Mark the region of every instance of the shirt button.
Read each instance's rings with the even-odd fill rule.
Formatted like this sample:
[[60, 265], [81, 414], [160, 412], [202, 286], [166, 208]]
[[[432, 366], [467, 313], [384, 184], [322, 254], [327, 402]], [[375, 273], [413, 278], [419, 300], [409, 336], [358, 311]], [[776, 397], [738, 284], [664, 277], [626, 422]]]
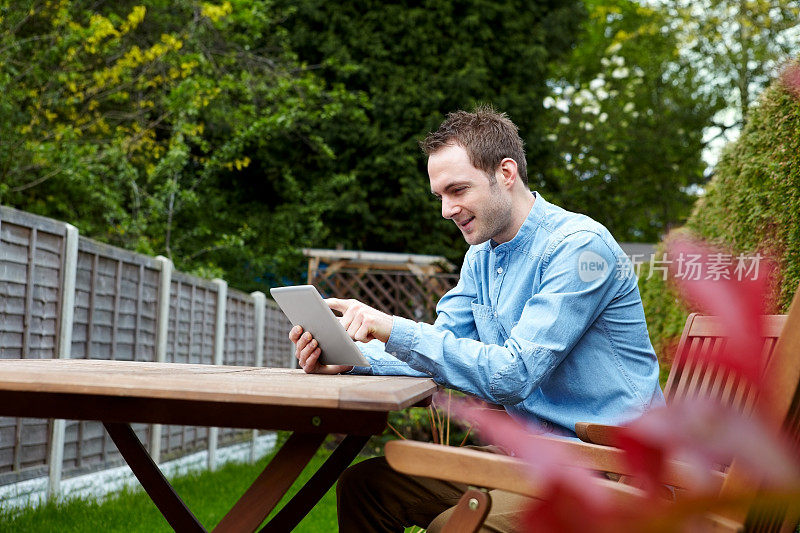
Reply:
[[502, 274], [503, 270], [503, 268], [502, 267], [498, 267], [496, 271], [498, 275], [499, 274]]

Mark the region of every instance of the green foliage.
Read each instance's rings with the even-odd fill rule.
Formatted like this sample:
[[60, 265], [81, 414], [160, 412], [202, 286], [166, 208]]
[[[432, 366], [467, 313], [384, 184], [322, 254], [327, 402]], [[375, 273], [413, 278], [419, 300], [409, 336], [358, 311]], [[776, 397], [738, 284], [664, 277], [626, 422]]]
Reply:
[[[719, 246], [754, 256], [759, 253], [777, 259], [781, 276], [777, 307], [778, 312], [786, 312], [800, 281], [800, 87], [789, 87], [786, 80], [777, 79], [764, 91], [751, 113], [739, 139], [726, 147], [704, 196], [699, 199], [686, 225], [687, 230]], [[648, 326], [655, 345], [665, 347], [679, 335], [687, 314], [676, 299], [674, 291], [666, 290], [658, 276], [640, 278], [640, 288], [648, 317]]]
[[[666, 382], [676, 348], [679, 339], [690, 311], [684, 305], [678, 293], [665, 278], [662, 272], [651, 268], [649, 263], [644, 263], [639, 274], [638, 284], [646, 317], [648, 332], [655, 351], [658, 356], [660, 364], [660, 380], [662, 387]], [[662, 242], [654, 256], [654, 260], [662, 260], [664, 251], [664, 246]]]
[[671, 226], [684, 220], [689, 213], [694, 198], [689, 192], [704, 181], [703, 129], [724, 102], [705, 94], [699, 82], [699, 73], [692, 63], [681, 59], [675, 34], [663, 31], [668, 24], [668, 15], [662, 8], [645, 6], [635, 0], [589, 1], [585, 3], [589, 14], [570, 59], [556, 66], [552, 81], [552, 94], [543, 101], [549, 112], [545, 116], [553, 156], [543, 170], [542, 191], [566, 208], [588, 214], [605, 225], [619, 240], [654, 242]]
[[333, 212], [325, 219], [331, 229], [327, 242], [348, 248], [442, 254], [459, 263], [466, 247], [453, 224], [440, 218], [440, 207], [430, 194], [425, 163], [416, 143], [441, 122], [445, 113], [461, 108], [471, 109], [477, 102], [488, 102], [511, 115], [525, 139], [531, 168], [536, 169], [542, 154], [541, 98], [546, 94], [545, 81], [549, 63], [570, 47], [583, 10], [579, 2], [529, 1], [512, 0], [508, 2], [433, 0], [420, 3], [400, 1], [382, 2], [328, 2], [313, 0], [297, 3], [286, 0], [276, 3], [293, 11], [285, 23], [292, 46], [301, 61], [317, 68], [328, 84], [364, 95], [367, 121], [356, 123], [329, 123], [319, 132], [336, 154], [340, 173], [352, 171], [362, 195], [358, 210]]
[[84, 235], [141, 252], [168, 255], [181, 270], [223, 276], [245, 290], [302, 277], [301, 247], [346, 247], [442, 254], [459, 261], [465, 247], [456, 229], [441, 218], [428, 190], [424, 161], [415, 143], [449, 111], [487, 100], [510, 113], [525, 134], [533, 161], [541, 151], [540, 105], [549, 62], [570, 47], [581, 9], [580, 2], [456, 2], [345, 4], [309, 0], [301, 3], [269, 0], [102, 2], [91, 7], [75, 0], [0, 2], [0, 203], [75, 223]]
[[369, 3], [273, 0], [208, 2], [152, 0], [87, 5], [74, 0], [19, 3], [0, 0], [0, 203], [72, 222], [87, 236], [138, 251], [170, 256], [181, 270], [225, 277], [243, 290], [302, 279], [301, 247], [336, 247], [441, 254], [458, 263], [466, 246], [453, 224], [442, 219], [428, 188], [426, 170], [416, 143], [450, 111], [487, 101], [510, 114], [526, 140], [531, 186], [567, 208], [588, 213], [625, 240], [652, 240], [688, 214], [691, 187], [703, 183], [701, 130], [722, 103], [700, 90], [694, 65], [680, 57], [665, 11], [629, 0], [556, 2], [552, 0], [491, 2], [485, 0]]
[[686, 226], [702, 237], [748, 253], [760, 252], [773, 257], [780, 262], [781, 282], [779, 308], [786, 312], [800, 281], [800, 95], [792, 92], [780, 78], [766, 90], [753, 110], [739, 140], [729, 145], [723, 153], [714, 177], [705, 194], [697, 203]]
[[800, 52], [800, 4], [795, 0], [670, 0], [664, 3], [670, 14], [670, 30], [681, 42], [681, 54], [695, 65], [703, 77], [705, 91], [721, 96], [735, 112], [735, 121], [719, 119], [719, 127], [724, 131], [728, 127], [738, 127], [743, 124], [755, 95], [759, 94], [769, 82], [782, 62]]
[[371, 438], [369, 445], [374, 454], [382, 454], [384, 445], [389, 441], [399, 438], [455, 446], [477, 444], [470, 427], [452, 416], [449, 406], [451, 402], [458, 402], [466, 396], [458, 391], [448, 390], [447, 399], [444, 399], [444, 394], [436, 397], [433, 405], [425, 408], [412, 408], [397, 412], [390, 413], [388, 419], [388, 428], [382, 435]]
[[74, 223], [86, 235], [127, 248], [169, 255], [180, 269], [223, 273], [240, 288], [252, 288], [261, 272], [293, 273], [298, 261], [297, 247], [320, 243], [328, 232], [322, 219], [329, 211], [348, 213], [360, 194], [352, 191], [353, 175], [333, 169], [334, 153], [318, 133], [323, 124], [364, 122], [363, 105], [358, 93], [326, 85], [313, 71], [298, 64], [287, 45], [286, 32], [277, 22], [285, 16], [267, 0], [212, 3], [148, 0], [139, 5], [106, 3], [91, 11], [78, 1], [62, 0], [33, 4], [2, 2], [0, 27], [0, 202]]

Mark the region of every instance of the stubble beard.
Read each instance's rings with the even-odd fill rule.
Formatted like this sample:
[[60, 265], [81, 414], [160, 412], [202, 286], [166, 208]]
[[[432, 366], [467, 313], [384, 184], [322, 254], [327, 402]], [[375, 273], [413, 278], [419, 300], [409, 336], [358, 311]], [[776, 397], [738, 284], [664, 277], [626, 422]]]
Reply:
[[[464, 237], [468, 244], [473, 245], [481, 244], [506, 232], [512, 222], [512, 206], [511, 199], [504, 196], [497, 191], [498, 194], [492, 195], [490, 203], [479, 213], [472, 213], [475, 217], [475, 222], [479, 222], [484, 228], [476, 228], [477, 232], [474, 232], [470, 235], [464, 234]], [[492, 190], [497, 187], [496, 183], [492, 185]]]

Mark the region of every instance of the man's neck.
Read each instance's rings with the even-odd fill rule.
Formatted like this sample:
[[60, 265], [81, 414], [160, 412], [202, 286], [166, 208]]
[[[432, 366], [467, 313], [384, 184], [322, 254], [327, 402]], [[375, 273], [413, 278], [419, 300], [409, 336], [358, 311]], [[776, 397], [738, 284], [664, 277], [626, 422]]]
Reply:
[[512, 240], [518, 233], [528, 216], [536, 200], [536, 197], [527, 187], [517, 195], [512, 198], [512, 216], [510, 230], [505, 239], [500, 242], [493, 240], [491, 242], [492, 247]]

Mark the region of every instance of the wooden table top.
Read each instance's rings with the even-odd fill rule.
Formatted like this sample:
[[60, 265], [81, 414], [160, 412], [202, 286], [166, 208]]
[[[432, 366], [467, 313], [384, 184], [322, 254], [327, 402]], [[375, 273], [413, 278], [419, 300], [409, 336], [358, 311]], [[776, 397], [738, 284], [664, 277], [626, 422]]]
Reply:
[[329, 408], [385, 412], [409, 407], [431, 396], [438, 389], [432, 379], [395, 376], [319, 375], [304, 373], [301, 369], [266, 368], [167, 363], [69, 359], [0, 360], [0, 391], [11, 391], [35, 394], [40, 393], [196, 401], [239, 404]]

